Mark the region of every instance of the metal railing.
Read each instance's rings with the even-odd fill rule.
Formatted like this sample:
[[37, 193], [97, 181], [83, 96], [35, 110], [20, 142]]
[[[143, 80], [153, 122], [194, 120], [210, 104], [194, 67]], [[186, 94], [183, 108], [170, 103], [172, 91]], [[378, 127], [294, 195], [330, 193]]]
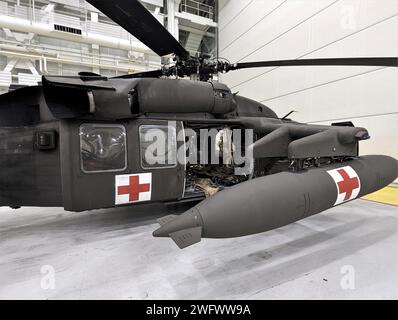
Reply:
[[214, 7], [200, 2], [195, 0], [182, 0], [180, 4], [180, 11], [192, 14], [210, 19], [214, 22], [215, 15], [215, 11]]
[[[16, 39], [12, 39], [5, 36], [0, 37], [0, 56], [9, 56], [22, 58], [27, 54], [27, 59], [40, 60], [48, 57], [48, 62], [53, 64], [57, 61], [62, 64], [67, 64], [69, 69], [76, 63], [77, 68], [84, 68], [92, 65], [97, 68], [102, 66], [106, 69], [116, 72], [121, 72], [132, 71], [136, 69], [144, 69], [158, 67], [159, 62], [148, 60], [147, 56], [140, 53], [129, 55], [122, 50], [115, 48], [103, 48], [98, 52], [91, 53], [86, 49], [87, 45], [83, 44], [70, 46], [67, 39], [63, 44], [64, 38], [60, 37], [52, 43], [47, 41], [44, 43], [39, 43], [35, 40], [26, 42], [20, 42]], [[138, 41], [120, 26], [105, 23], [89, 21], [85, 14], [71, 16], [73, 15], [51, 11], [47, 12], [38, 6], [38, 0], [33, 7], [34, 2], [21, 1], [19, 6], [17, 1], [9, 0], [8, 1], [0, 0], [0, 15], [19, 18], [32, 22], [47, 24], [54, 27], [54, 23], [78, 29], [90, 33], [112, 37], [116, 39], [124, 39], [132, 41]], [[10, 81], [8, 73], [2, 82], [0, 78], [0, 84]]]

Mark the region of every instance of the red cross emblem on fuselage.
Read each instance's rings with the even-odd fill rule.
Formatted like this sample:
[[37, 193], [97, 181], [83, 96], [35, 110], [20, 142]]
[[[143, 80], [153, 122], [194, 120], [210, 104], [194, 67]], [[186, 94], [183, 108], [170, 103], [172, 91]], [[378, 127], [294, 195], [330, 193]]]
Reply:
[[359, 181], [358, 177], [350, 178], [350, 177], [347, 172], [343, 169], [340, 169], [336, 171], [342, 176], [343, 180], [337, 183], [339, 191], [340, 194], [345, 193], [345, 196], [344, 201], [346, 201], [350, 199], [352, 195], [353, 190], [359, 188]]
[[149, 192], [150, 190], [150, 183], [140, 184], [139, 180], [139, 176], [130, 176], [129, 179], [129, 185], [123, 186], [118, 186], [117, 191], [117, 195], [129, 195], [129, 201], [131, 202], [140, 200], [139, 199], [139, 194], [145, 192]]

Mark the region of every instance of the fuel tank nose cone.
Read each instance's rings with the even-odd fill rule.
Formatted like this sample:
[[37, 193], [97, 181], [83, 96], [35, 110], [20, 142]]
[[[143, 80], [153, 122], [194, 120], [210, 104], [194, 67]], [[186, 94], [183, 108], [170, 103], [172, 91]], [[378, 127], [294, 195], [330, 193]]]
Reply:
[[161, 227], [159, 228], [154, 231], [152, 235], [155, 237], [169, 237], [169, 234], [166, 229], [168, 228]]
[[170, 237], [170, 234], [183, 230], [189, 229], [191, 228], [202, 227], [202, 219], [199, 212], [196, 208], [192, 208], [187, 212], [182, 215], [174, 217], [165, 223], [158, 221], [161, 225], [161, 227], [154, 231], [153, 234], [154, 237]]
[[192, 245], [201, 241], [203, 230], [203, 223], [202, 218], [199, 212], [195, 207], [187, 212], [180, 216], [175, 217], [171, 216], [160, 219], [158, 221], [161, 225], [161, 227], [153, 232], [153, 237], [170, 237], [177, 245], [181, 249]]

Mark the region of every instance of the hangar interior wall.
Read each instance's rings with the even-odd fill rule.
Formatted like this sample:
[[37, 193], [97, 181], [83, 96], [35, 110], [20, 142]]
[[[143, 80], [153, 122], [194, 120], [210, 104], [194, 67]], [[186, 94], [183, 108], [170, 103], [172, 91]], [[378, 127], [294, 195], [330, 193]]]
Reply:
[[[220, 1], [219, 24], [219, 48], [220, 56], [228, 59], [232, 62], [308, 58], [346, 57], [377, 56], [398, 56], [398, 0], [230, 0]], [[275, 110], [280, 117], [292, 110], [298, 110], [291, 118], [298, 121], [322, 124], [350, 120], [357, 126], [362, 126], [368, 129], [372, 138], [361, 143], [361, 154], [385, 154], [393, 156], [398, 159], [398, 68], [370, 67], [279, 67], [236, 71], [222, 76], [221, 80], [230, 86], [234, 92], [262, 102]]]
[[[100, 73], [105, 76], [113, 76], [159, 68], [162, 59], [132, 35], [84, 0], [0, 0], [0, 94], [8, 91], [12, 86], [37, 85], [43, 75], [75, 75], [80, 71]], [[216, 54], [216, 8], [214, 0], [141, 0], [142, 4], [171, 32], [193, 56], [199, 53]]]

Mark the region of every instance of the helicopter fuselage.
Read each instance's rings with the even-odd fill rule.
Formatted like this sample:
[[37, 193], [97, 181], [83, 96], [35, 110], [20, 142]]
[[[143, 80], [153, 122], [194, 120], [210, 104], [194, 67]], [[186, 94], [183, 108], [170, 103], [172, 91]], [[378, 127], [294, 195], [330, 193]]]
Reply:
[[[220, 83], [198, 82], [187, 80], [153, 79], [112, 79], [108, 80], [77, 77], [44, 77], [41, 86], [23, 88], [0, 96], [0, 164], [2, 168], [0, 180], [0, 205], [13, 207], [28, 206], [61, 206], [70, 211], [79, 211], [150, 202], [198, 201], [208, 195], [208, 190], [221, 190], [252, 178], [286, 170], [295, 162], [300, 165], [292, 169], [303, 169], [306, 165], [319, 165], [319, 159], [340, 159], [358, 156], [358, 141], [368, 137], [366, 130], [362, 128], [335, 126], [315, 126], [279, 119], [273, 110], [260, 103], [231, 93], [228, 87]], [[232, 135], [233, 130], [241, 130], [243, 141], [245, 129], [253, 132], [253, 140], [251, 146], [254, 158], [254, 171], [249, 175], [234, 175], [234, 162], [202, 163], [190, 163], [186, 160], [160, 164], [147, 163], [144, 156], [150, 145], [143, 137], [149, 129], [155, 129], [169, 136], [168, 145], [175, 149], [176, 154], [181, 150], [187, 150], [186, 133], [197, 134], [198, 158], [202, 156], [200, 136], [203, 131], [210, 130]], [[216, 148], [220, 144], [220, 135], [210, 141], [209, 149]], [[130, 194], [130, 181], [143, 192]], [[231, 139], [227, 152], [235, 153], [236, 142]], [[138, 180], [123, 180], [137, 174]]]

